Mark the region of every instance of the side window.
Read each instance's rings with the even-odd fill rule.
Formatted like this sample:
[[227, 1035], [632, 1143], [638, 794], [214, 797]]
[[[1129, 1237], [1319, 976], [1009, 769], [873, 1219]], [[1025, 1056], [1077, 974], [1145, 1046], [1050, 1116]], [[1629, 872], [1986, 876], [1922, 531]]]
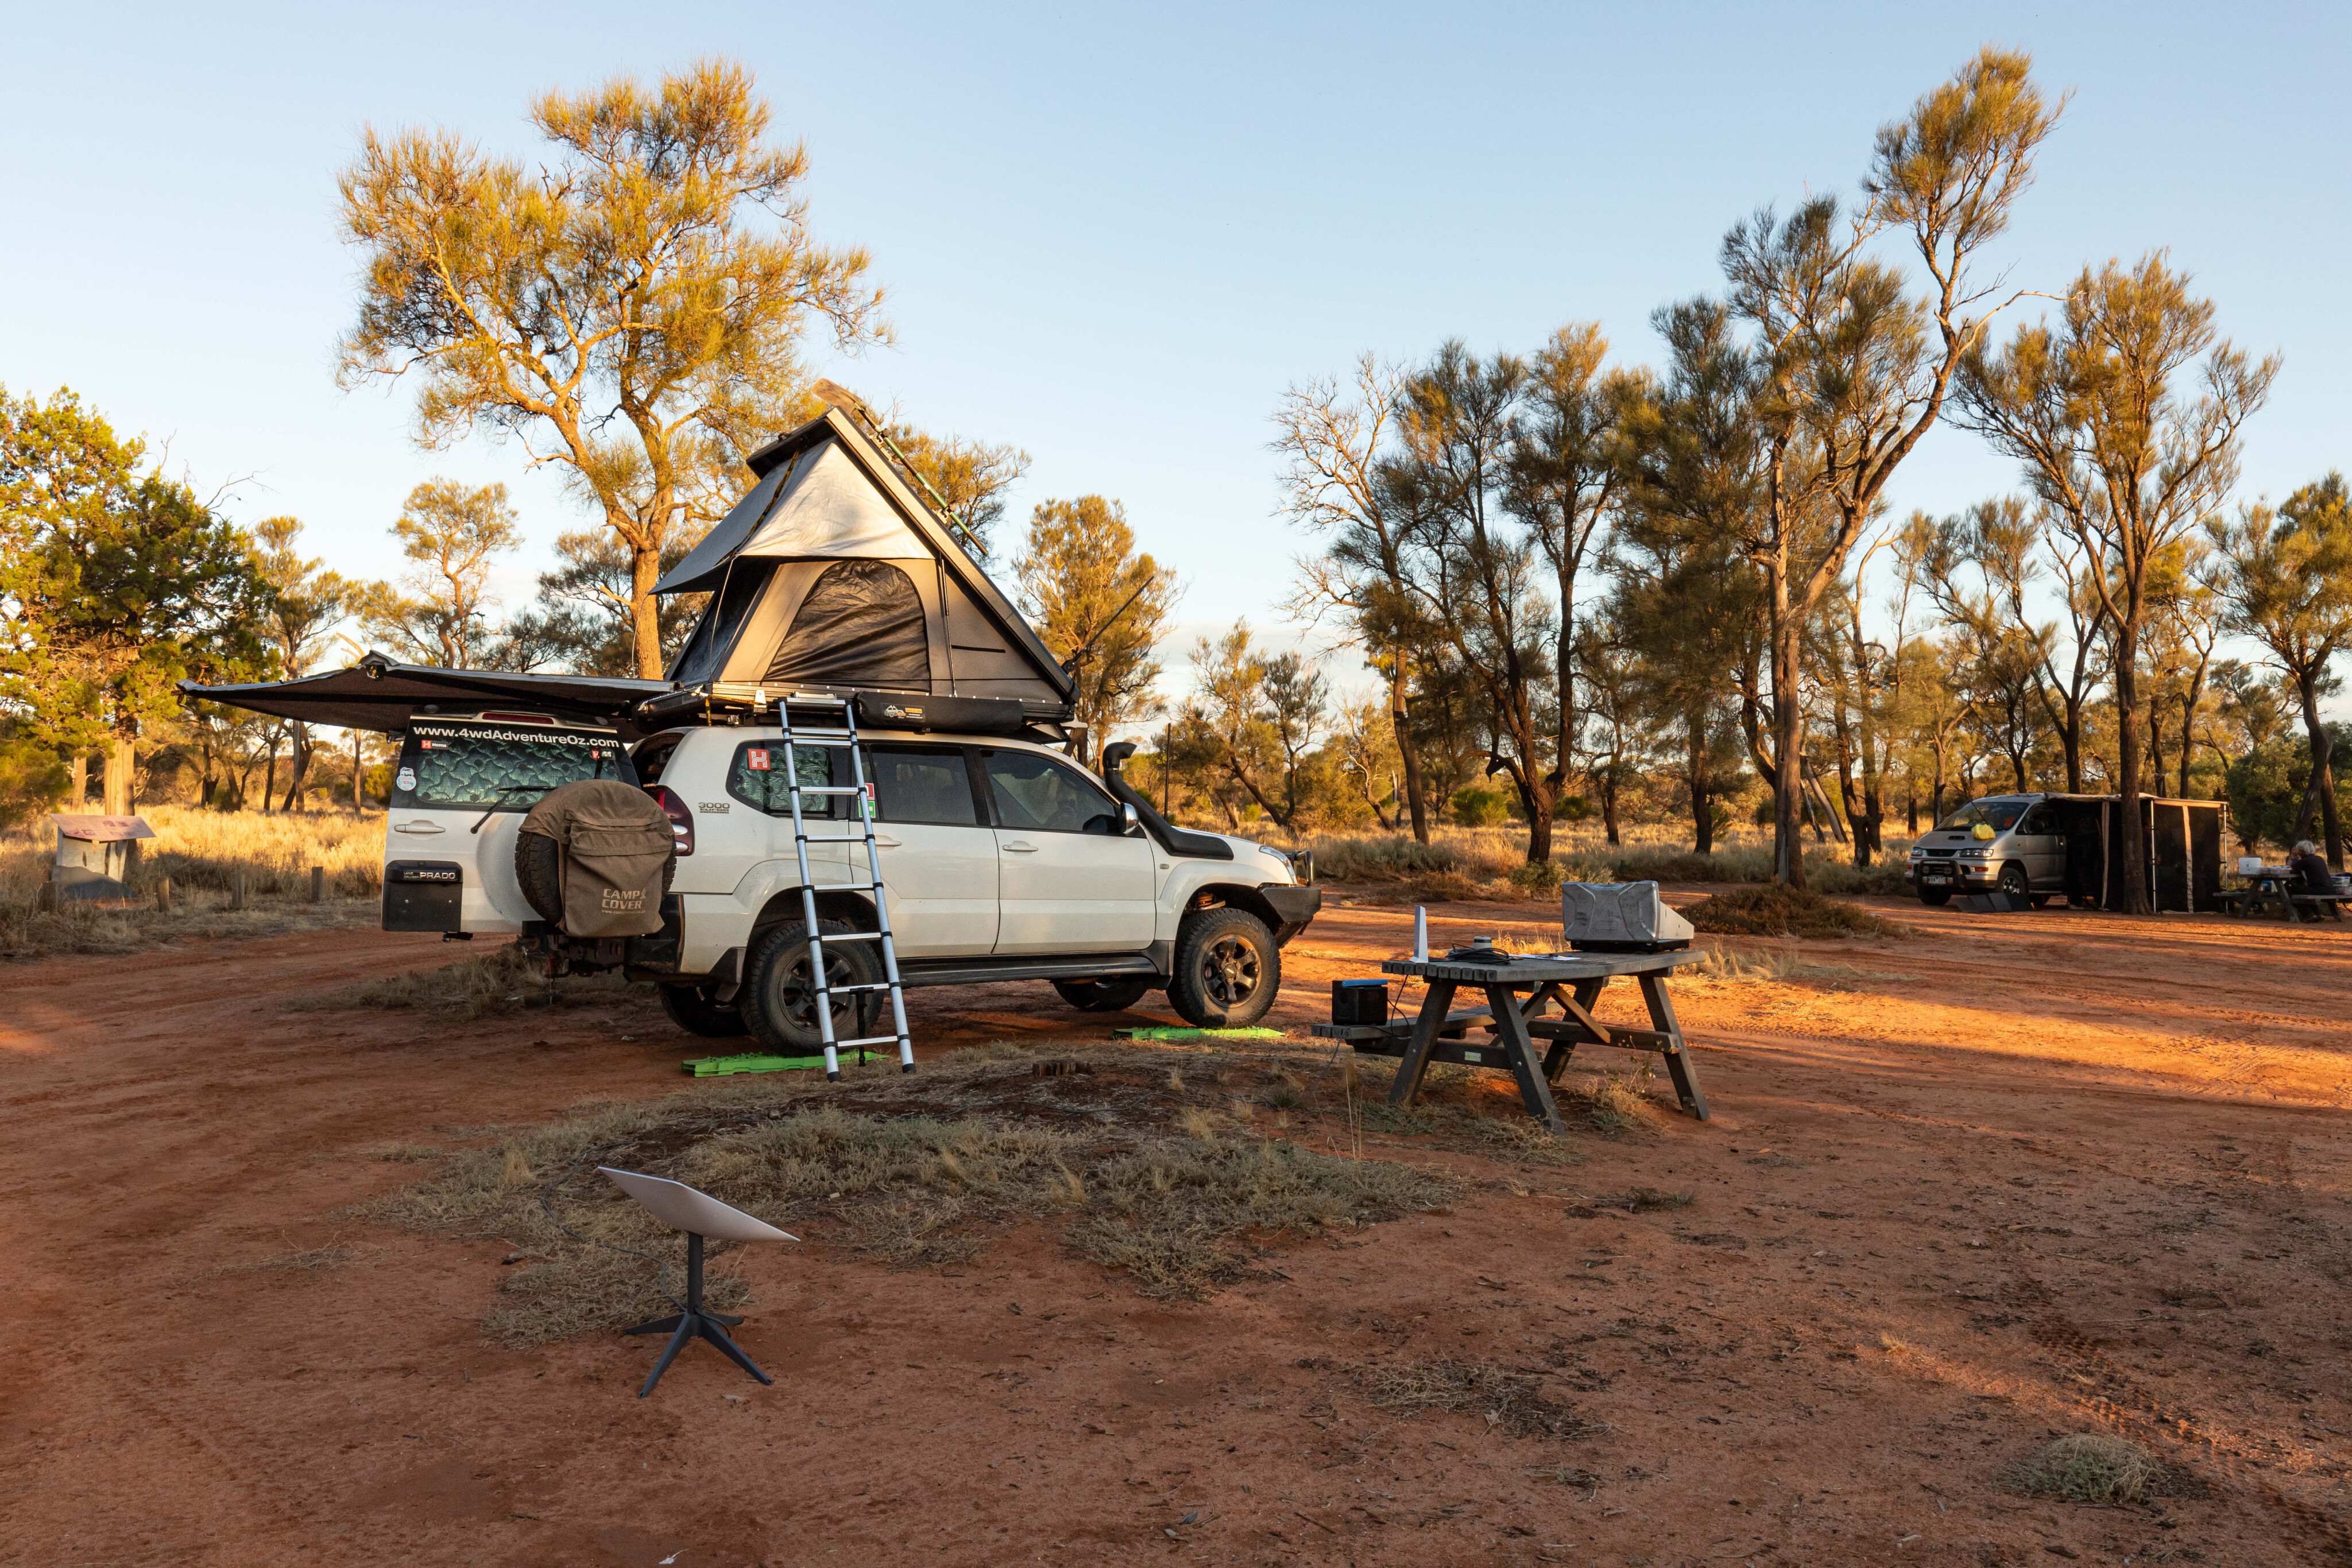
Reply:
[[1075, 768], [1036, 753], [992, 749], [982, 753], [998, 825], [1008, 829], [1116, 835], [1120, 819], [1116, 804], [1108, 794]]
[[2030, 809], [2016, 830], [2021, 836], [2046, 835], [2053, 831], [2050, 825], [2050, 813], [2046, 806], [2037, 805]]
[[[790, 817], [790, 791], [785, 780], [785, 750], [779, 741], [757, 740], [741, 743], [735, 750], [728, 777], [728, 794], [770, 815]], [[793, 748], [803, 788], [830, 786], [837, 747], [810, 746]], [[840, 815], [844, 797], [803, 796], [801, 807], [804, 820], [824, 820]]]
[[866, 752], [866, 775], [875, 792], [877, 820], [888, 823], [981, 826], [963, 752], [877, 747]]

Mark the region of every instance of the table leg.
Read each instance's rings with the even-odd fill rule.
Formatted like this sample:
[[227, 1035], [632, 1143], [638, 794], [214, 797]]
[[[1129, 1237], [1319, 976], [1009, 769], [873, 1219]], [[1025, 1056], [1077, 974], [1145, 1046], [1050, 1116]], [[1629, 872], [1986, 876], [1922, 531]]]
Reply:
[[1454, 980], [1431, 980], [1406, 1050], [1397, 1067], [1388, 1102], [1392, 1105], [1409, 1105], [1417, 1094], [1437, 1037], [1444, 1026], [1458, 986]]
[[[1549, 988], [1552, 998], [1560, 1001], [1564, 1013], [1605, 1036], [1606, 1031], [1591, 1019], [1589, 1011], [1605, 982], [1597, 978], [1575, 982], [1571, 997], [1559, 995], [1557, 984]], [[1562, 1039], [1553, 1040], [1543, 1063], [1543, 1074], [1548, 1082], [1556, 1083], [1569, 1064], [1577, 1042]]]
[[1681, 1104], [1702, 1122], [1710, 1118], [1694, 1061], [1690, 1056], [1667, 990], [1665, 973], [1645, 973], [1638, 977], [1654, 1028], [1668, 1036], [1670, 1042], [1664, 1054]]
[[1508, 985], [1490, 985], [1486, 988], [1496, 1017], [1498, 1034], [1503, 1042], [1525, 1104], [1530, 1114], [1557, 1134], [1565, 1131], [1544, 1074], [1540, 1071], [1526, 1019]]

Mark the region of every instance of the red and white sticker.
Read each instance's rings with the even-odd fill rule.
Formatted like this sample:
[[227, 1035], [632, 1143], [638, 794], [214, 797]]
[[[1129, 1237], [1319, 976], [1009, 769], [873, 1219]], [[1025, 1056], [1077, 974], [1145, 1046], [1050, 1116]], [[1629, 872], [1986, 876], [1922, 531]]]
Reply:
[[761, 748], [751, 748], [747, 753], [747, 766], [752, 770], [765, 771], [771, 769], [771, 754], [769, 750]]

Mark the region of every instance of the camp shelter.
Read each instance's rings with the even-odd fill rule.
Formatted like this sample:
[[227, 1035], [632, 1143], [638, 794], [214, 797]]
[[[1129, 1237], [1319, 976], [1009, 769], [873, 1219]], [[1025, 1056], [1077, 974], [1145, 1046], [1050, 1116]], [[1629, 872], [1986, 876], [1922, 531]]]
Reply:
[[2141, 855], [2153, 908], [2160, 912], [2204, 912], [2218, 908], [2225, 808], [2219, 801], [2139, 798], [2137, 821], [2127, 835], [2121, 796], [2053, 795], [2047, 798], [2065, 852], [2064, 889], [2070, 905], [2114, 908], [2121, 901], [2123, 861], [2116, 848], [2128, 843]]
[[1066, 718], [1073, 690], [1069, 676], [1003, 593], [849, 413], [832, 410], [749, 455], [755, 485], [655, 588], [655, 593], [708, 592], [709, 602], [667, 674], [682, 687], [711, 683], [808, 691], [877, 691], [1017, 700], [1027, 714], [1046, 721]]
[[666, 681], [443, 668], [399, 664], [373, 651], [352, 666], [284, 681], [217, 685], [182, 682], [179, 689], [192, 697], [324, 726], [393, 733], [405, 730], [414, 716], [522, 709], [564, 722], [612, 726], [628, 741], [641, 737], [630, 720], [634, 709], [646, 699], [671, 690]]

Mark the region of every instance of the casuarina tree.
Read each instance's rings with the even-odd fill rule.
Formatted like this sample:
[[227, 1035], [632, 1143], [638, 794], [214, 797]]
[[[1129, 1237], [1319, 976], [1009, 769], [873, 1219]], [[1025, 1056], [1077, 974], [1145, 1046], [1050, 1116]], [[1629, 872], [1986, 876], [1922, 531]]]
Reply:
[[[2140, 649], [2151, 611], [2152, 574], [2174, 547], [2222, 503], [2236, 477], [2241, 426], [2264, 401], [2278, 367], [2275, 357], [2256, 361], [2219, 335], [2211, 302], [2190, 295], [2188, 278], [2151, 254], [2129, 267], [2114, 261], [2082, 272], [2065, 296], [2059, 321], [2025, 324], [2000, 349], [1972, 348], [1959, 390], [1962, 420], [2022, 465], [2028, 486], [2090, 558], [2088, 578], [2110, 632], [2116, 727], [2116, 783], [2126, 802], [2138, 799], [2147, 774]], [[2143, 858], [2122, 857], [2119, 907], [2133, 914], [2151, 909]]]
[[770, 110], [741, 66], [714, 59], [667, 77], [653, 89], [624, 77], [581, 94], [550, 93], [532, 105], [530, 120], [549, 146], [537, 161], [492, 155], [449, 131], [366, 131], [358, 156], [341, 175], [342, 235], [362, 256], [359, 318], [340, 346], [343, 381], [415, 377], [417, 439], [437, 448], [480, 429], [520, 440], [534, 464], [550, 463], [630, 551], [635, 674], [657, 678], [664, 664], [652, 593], [666, 545], [717, 517], [742, 484], [741, 455], [808, 412], [803, 343], [813, 332], [845, 350], [887, 338], [864, 250], [818, 246], [805, 224], [806, 150], [769, 142]]

